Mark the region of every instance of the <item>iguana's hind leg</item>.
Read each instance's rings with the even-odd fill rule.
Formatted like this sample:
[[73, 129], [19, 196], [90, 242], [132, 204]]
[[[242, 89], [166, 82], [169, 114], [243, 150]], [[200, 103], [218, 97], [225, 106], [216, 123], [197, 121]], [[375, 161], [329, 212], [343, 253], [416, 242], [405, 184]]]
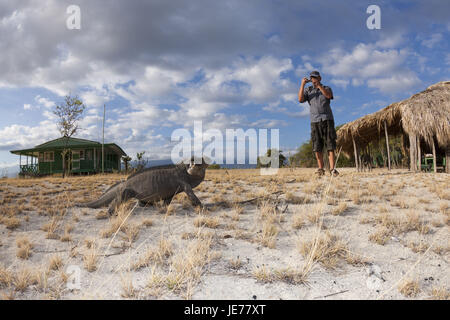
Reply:
[[134, 190], [130, 189], [124, 189], [121, 194], [114, 199], [111, 203], [109, 207], [108, 212], [110, 215], [114, 214], [120, 204], [125, 202], [132, 198], [134, 198], [137, 194]]

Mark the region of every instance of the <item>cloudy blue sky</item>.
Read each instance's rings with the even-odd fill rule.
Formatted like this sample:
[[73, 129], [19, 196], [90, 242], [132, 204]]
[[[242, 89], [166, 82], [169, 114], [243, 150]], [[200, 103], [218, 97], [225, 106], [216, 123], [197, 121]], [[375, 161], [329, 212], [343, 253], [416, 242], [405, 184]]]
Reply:
[[[0, 1], [0, 166], [18, 165], [18, 157], [10, 154], [8, 150], [28, 148], [59, 136], [51, 109], [69, 93], [78, 94], [87, 106], [78, 137], [100, 141], [103, 104], [107, 105], [106, 140], [116, 142], [131, 156], [143, 149], [151, 159], [169, 158], [173, 144], [170, 140], [171, 133], [178, 128], [192, 128], [194, 120], [203, 120], [203, 128], [279, 128], [281, 150], [293, 150], [310, 138], [309, 107], [296, 101], [300, 79], [314, 69], [321, 71], [324, 84], [331, 86], [334, 92], [332, 106], [336, 124], [341, 124], [377, 110], [393, 102], [404, 99], [438, 81], [449, 80], [450, 66], [449, 40], [450, 26], [450, 2], [446, 0], [410, 1], [368, 1], [234, 0], [222, 1], [200, 0], [98, 1], [60, 0]], [[66, 28], [67, 6], [75, 4], [81, 8], [81, 30], [70, 30]], [[367, 7], [376, 3], [381, 9], [381, 30], [370, 30], [366, 27]]]

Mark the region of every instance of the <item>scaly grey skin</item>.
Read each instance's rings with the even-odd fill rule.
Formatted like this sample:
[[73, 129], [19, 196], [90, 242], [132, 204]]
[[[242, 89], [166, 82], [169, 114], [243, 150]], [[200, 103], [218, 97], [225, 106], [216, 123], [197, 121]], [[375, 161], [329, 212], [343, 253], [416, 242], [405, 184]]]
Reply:
[[108, 214], [113, 214], [118, 206], [122, 203], [132, 198], [138, 199], [140, 205], [148, 205], [163, 200], [166, 204], [170, 203], [173, 197], [180, 192], [185, 192], [194, 206], [201, 206], [201, 203], [192, 190], [204, 180], [206, 168], [209, 165], [202, 159], [202, 164], [195, 164], [192, 157], [190, 165], [183, 164], [171, 165], [154, 167], [142, 170], [129, 176], [126, 181], [116, 183], [111, 187], [97, 200], [86, 203], [81, 203], [74, 205], [80, 207], [99, 208], [109, 205]]

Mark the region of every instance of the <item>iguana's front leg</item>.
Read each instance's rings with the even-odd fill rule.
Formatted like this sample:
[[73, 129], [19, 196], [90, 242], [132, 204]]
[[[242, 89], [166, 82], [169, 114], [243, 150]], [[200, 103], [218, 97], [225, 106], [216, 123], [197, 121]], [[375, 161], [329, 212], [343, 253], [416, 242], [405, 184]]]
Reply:
[[117, 195], [111, 203], [109, 207], [108, 212], [110, 215], [114, 214], [120, 204], [125, 202], [132, 198], [134, 198], [137, 194], [134, 190], [130, 189], [124, 189], [120, 195]]
[[184, 184], [183, 187], [184, 192], [186, 193], [191, 202], [194, 206], [200, 206], [202, 205], [201, 202], [194, 193], [191, 186], [188, 184]]

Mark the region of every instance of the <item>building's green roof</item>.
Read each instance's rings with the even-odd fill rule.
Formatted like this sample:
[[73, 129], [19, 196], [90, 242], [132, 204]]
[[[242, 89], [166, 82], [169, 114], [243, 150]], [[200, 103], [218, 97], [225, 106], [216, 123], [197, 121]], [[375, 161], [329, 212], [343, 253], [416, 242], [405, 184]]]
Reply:
[[[99, 142], [83, 139], [76, 138], [72, 138], [60, 137], [62, 138], [55, 139], [36, 146], [34, 148], [19, 150], [13, 150], [9, 152], [19, 155], [22, 154], [30, 154], [34, 152], [48, 151], [51, 150], [69, 148], [71, 149], [76, 148], [99, 148], [103, 145]], [[126, 156], [126, 154], [119, 146], [114, 143], [105, 143], [104, 146], [123, 156]]]

